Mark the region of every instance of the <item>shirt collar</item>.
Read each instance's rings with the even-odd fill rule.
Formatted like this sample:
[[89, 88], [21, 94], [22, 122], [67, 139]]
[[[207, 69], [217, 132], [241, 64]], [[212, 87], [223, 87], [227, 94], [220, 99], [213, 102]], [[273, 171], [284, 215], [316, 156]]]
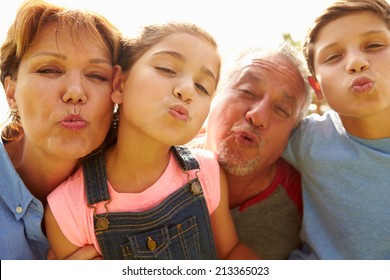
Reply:
[[23, 182], [16, 171], [4, 147], [3, 143], [1, 143], [0, 148], [0, 160], [1, 164], [0, 173], [0, 196], [7, 205], [12, 213], [14, 213], [15, 217], [17, 220], [21, 219], [24, 215], [30, 203], [34, 200], [36, 200], [34, 204], [40, 208], [44, 206], [39, 206], [39, 201], [32, 195]]

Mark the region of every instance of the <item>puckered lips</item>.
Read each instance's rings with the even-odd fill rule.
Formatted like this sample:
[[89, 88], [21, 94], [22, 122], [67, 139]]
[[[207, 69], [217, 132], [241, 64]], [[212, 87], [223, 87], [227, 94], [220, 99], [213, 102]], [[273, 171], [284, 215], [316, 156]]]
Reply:
[[86, 127], [87, 123], [87, 122], [81, 115], [77, 114], [70, 114], [66, 116], [61, 120], [61, 125], [65, 128], [74, 131], [78, 131]]
[[181, 105], [174, 105], [169, 108], [169, 112], [173, 117], [182, 121], [187, 121], [189, 118], [189, 112], [187, 108], [185, 106]]
[[238, 131], [234, 131], [235, 138], [237, 142], [243, 145], [250, 146], [259, 146], [260, 142], [259, 136], [254, 133], [244, 130], [236, 130]]
[[374, 86], [374, 84], [373, 80], [367, 77], [363, 76], [353, 80], [351, 87], [351, 89], [355, 92], [359, 94], [366, 94], [370, 93]]

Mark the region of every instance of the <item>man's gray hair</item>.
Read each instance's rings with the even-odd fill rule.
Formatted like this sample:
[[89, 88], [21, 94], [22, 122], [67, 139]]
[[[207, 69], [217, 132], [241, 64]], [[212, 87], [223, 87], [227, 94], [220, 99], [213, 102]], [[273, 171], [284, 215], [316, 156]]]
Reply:
[[227, 88], [233, 84], [248, 64], [255, 59], [264, 58], [274, 56], [283, 56], [295, 66], [299, 72], [304, 82], [305, 90], [305, 101], [302, 107], [299, 120], [301, 119], [306, 115], [312, 100], [312, 90], [307, 79], [310, 74], [302, 53], [298, 52], [294, 47], [287, 43], [284, 43], [273, 49], [264, 49], [256, 47], [252, 47], [244, 50], [237, 57], [237, 54], [232, 62], [228, 60], [223, 62], [221, 81], [217, 92], [216, 99], [218, 99], [218, 95], [223, 94]]

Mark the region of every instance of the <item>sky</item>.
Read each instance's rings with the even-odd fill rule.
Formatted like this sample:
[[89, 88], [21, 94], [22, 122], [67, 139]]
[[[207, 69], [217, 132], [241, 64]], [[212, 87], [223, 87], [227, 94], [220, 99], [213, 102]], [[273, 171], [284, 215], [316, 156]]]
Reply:
[[[142, 26], [149, 24], [173, 20], [178, 21], [188, 21], [200, 25], [216, 38], [222, 56], [226, 56], [230, 53], [249, 46], [272, 47], [283, 41], [282, 33], [290, 33], [294, 41], [302, 41], [307, 30], [316, 17], [335, 0], [200, 0], [139, 0], [135, 1], [115, 0], [47, 0], [52, 3], [72, 8], [81, 8], [95, 11], [103, 15], [119, 28], [125, 36], [131, 36], [137, 33]], [[0, 43], [4, 42], [6, 34], [16, 15], [16, 10], [23, 0], [14, 0], [3, 2], [0, 12]], [[8, 113], [8, 107], [4, 95], [3, 87], [0, 86], [0, 124], [4, 121]]]

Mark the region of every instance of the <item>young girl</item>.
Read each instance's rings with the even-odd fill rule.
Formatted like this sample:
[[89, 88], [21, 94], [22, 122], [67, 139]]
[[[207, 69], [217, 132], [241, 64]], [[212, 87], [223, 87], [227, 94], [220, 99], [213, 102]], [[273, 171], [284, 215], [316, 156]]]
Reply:
[[238, 241], [228, 206], [226, 182], [213, 155], [209, 152], [201, 150], [190, 151], [181, 146], [193, 138], [200, 129], [208, 114], [212, 97], [218, 83], [220, 68], [220, 60], [214, 39], [194, 24], [170, 23], [146, 27], [140, 38], [124, 46], [122, 56], [127, 62], [122, 64], [124, 73], [123, 82], [113, 81], [116, 89], [111, 99], [119, 105], [119, 122], [117, 143], [105, 151], [97, 153], [86, 161], [82, 169], [60, 186], [49, 196], [46, 220], [48, 239], [57, 258], [62, 259], [86, 244], [94, 244], [105, 259], [200, 259], [231, 258], [255, 258], [255, 254]]

